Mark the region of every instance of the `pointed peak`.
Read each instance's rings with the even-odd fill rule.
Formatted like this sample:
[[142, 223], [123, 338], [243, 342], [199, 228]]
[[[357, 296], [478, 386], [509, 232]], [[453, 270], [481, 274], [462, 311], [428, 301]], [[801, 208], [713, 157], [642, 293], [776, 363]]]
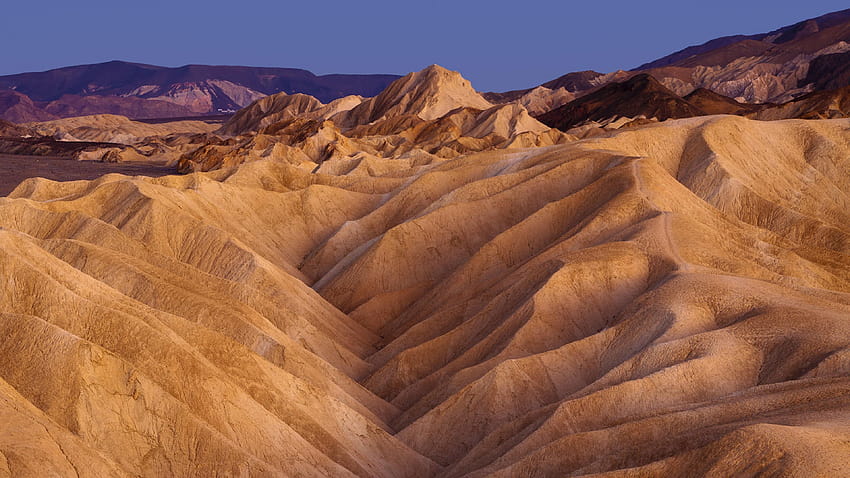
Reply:
[[472, 90], [471, 83], [457, 71], [447, 69], [437, 64], [433, 64], [417, 72], [413, 72], [401, 79], [410, 82], [420, 83], [435, 82], [442, 82], [457, 83]]
[[491, 103], [484, 99], [460, 73], [437, 65], [430, 65], [422, 70], [413, 72], [394, 82], [376, 97], [355, 108], [343, 118], [338, 118], [339, 123], [348, 128], [396, 116], [413, 115], [427, 121], [437, 119], [458, 108], [467, 107], [482, 110], [492, 107]]
[[428, 66], [421, 70], [421, 72], [428, 72], [449, 73], [458, 73], [456, 72], [448, 69], [441, 66], [437, 64], [432, 64]]

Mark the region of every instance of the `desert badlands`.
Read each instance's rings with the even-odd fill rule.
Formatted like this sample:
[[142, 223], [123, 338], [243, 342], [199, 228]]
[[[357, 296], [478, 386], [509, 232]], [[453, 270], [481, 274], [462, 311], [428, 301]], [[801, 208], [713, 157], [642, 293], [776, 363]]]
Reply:
[[541, 86], [520, 94], [482, 95], [458, 73], [435, 65], [396, 79], [375, 96], [347, 95], [321, 100], [307, 94], [279, 93], [254, 100], [224, 122], [181, 121], [152, 124], [109, 114], [5, 125], [0, 151], [171, 167], [167, 176], [108, 174], [88, 180], [25, 179], [0, 201], [0, 477], [242, 476], [367, 477], [850, 477], [850, 122], [844, 89], [789, 93], [773, 88], [770, 104], [723, 96], [715, 90], [674, 91], [651, 75], [627, 75], [587, 90]]

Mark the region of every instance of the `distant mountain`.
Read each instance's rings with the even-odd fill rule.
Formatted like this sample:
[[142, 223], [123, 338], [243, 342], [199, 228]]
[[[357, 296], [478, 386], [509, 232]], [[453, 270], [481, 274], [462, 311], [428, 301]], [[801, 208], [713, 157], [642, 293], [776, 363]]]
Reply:
[[[538, 86], [554, 91], [564, 88], [563, 89], [574, 94], [579, 94], [587, 92], [597, 88], [609, 82], [627, 78], [630, 75], [626, 74], [613, 76], [590, 70], [586, 71], [572, 72]], [[495, 103], [504, 103], [515, 101], [532, 92], [535, 88], [498, 93], [494, 92], [484, 93], [484, 97], [488, 100]]]
[[[783, 27], [767, 33], [723, 37], [683, 49], [630, 71], [617, 71], [606, 74], [592, 71], [573, 72], [539, 85], [554, 90], [561, 88], [578, 97], [588, 94], [610, 83], [623, 81], [633, 76], [644, 73], [650, 74], [678, 96], [685, 96], [700, 88], [715, 92], [743, 103], [784, 103], [814, 91], [835, 89], [850, 85], [850, 9], [831, 13]], [[489, 101], [501, 103], [516, 101], [533, 90], [527, 89], [501, 93], [488, 93], [484, 95]]]
[[17, 123], [21, 123], [42, 121], [58, 118], [40, 108], [27, 96], [18, 92], [10, 90], [0, 90], [0, 119]]
[[207, 112], [199, 112], [189, 107], [164, 100], [147, 99], [135, 97], [65, 95], [58, 99], [42, 105], [43, 110], [54, 117], [63, 118], [101, 114], [109, 114], [120, 115], [135, 118], [173, 118], [203, 114]]
[[[29, 98], [34, 105], [51, 115], [65, 117], [83, 114], [112, 113], [136, 118], [173, 117], [233, 112], [264, 96], [283, 92], [288, 94], [299, 93], [309, 94], [324, 102], [350, 95], [375, 96], [400, 76], [392, 75], [317, 75], [302, 69], [195, 65], [172, 68], [116, 61], [106, 63], [66, 67], [43, 72], [0, 76], [0, 90], [12, 90]], [[0, 118], [17, 121], [6, 114], [6, 109], [0, 108]]]
[[[659, 59], [639, 66], [635, 70], [646, 70], [686, 64], [711, 66], [718, 57], [717, 53], [724, 52], [737, 48], [742, 51], [746, 46], [761, 45], [766, 47], [790, 44], [796, 40], [801, 40], [812, 37], [817, 37], [819, 33], [830, 28], [843, 25], [850, 21], [850, 8], [807, 20], [766, 33], [751, 35], [739, 35], [723, 37], [709, 41], [701, 45], [691, 46]], [[828, 40], [821, 48], [832, 42]]]

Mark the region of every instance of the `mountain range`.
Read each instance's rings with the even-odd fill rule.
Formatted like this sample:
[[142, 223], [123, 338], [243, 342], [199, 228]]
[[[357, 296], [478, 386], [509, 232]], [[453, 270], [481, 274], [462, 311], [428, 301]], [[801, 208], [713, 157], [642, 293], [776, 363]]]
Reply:
[[[182, 117], [233, 112], [261, 97], [276, 93], [304, 93], [326, 101], [349, 95], [374, 96], [399, 76], [392, 75], [327, 75], [317, 76], [306, 70], [287, 68], [268, 68], [233, 66], [188, 65], [177, 68], [170, 68], [117, 61], [69, 67], [42, 72], [0, 76], [0, 105], [13, 104], [0, 107], [0, 117], [11, 121], [24, 122], [100, 113], [117, 114], [134, 118]], [[10, 106], [19, 105], [18, 109], [9, 112]]]
[[[554, 91], [562, 89], [575, 96], [581, 96], [612, 82], [620, 82], [638, 74], [649, 74], [678, 95], [684, 96], [701, 87], [744, 103], [784, 102], [812, 91], [847, 86], [848, 55], [844, 54], [850, 50], [850, 8], [801, 22], [766, 33], [723, 37], [690, 47], [627, 71], [623, 70], [607, 73], [591, 71], [573, 72], [544, 83], [540, 87]], [[530, 93], [533, 88], [502, 93], [489, 93], [484, 97], [499, 102], [514, 101]]]

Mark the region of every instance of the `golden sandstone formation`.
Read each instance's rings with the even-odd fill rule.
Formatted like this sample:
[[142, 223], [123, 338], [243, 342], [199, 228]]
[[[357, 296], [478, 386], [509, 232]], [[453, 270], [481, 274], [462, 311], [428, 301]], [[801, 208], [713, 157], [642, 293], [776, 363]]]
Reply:
[[[365, 477], [730, 476], [844, 476], [850, 465], [850, 119], [763, 122], [731, 116], [709, 116], [646, 124], [579, 141], [533, 120], [522, 105], [487, 106], [449, 72], [433, 67], [392, 84], [385, 94], [325, 117], [304, 118], [325, 105], [294, 105], [286, 95], [254, 103], [263, 113], [243, 112], [222, 128], [259, 129], [206, 145], [180, 161], [192, 174], [155, 178], [108, 175], [97, 180], [62, 183], [30, 178], [0, 202], [0, 335], [0, 476], [360, 476]], [[264, 125], [264, 114], [281, 115]]]

